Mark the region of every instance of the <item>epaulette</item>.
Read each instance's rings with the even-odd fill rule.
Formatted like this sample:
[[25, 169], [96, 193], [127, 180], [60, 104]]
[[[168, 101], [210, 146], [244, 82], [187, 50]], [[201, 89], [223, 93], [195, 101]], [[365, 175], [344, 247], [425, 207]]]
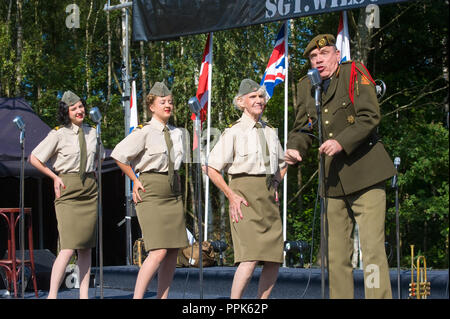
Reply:
[[228, 126], [230, 128], [236, 124], [239, 123], [239, 120], [238, 120], [234, 122]]
[[303, 77], [299, 79], [299, 83], [300, 82], [306, 78], [307, 78], [307, 75], [304, 75]]
[[140, 125], [136, 125], [138, 126], [134, 128], [132, 132], [133, 132], [138, 129], [142, 129], [143, 127], [143, 125], [142, 124], [138, 124]]
[[60, 129], [59, 128], [61, 127], [58, 126], [54, 127], [54, 131], [55, 129], [56, 131]]
[[265, 125], [271, 128], [274, 128], [272, 125], [266, 122]]

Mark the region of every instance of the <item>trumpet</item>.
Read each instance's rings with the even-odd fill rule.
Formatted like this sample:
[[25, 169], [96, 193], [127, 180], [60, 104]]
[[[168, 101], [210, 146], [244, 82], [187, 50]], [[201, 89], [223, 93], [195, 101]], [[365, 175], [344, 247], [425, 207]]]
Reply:
[[[429, 281], [427, 281], [427, 275], [426, 260], [424, 256], [417, 256], [416, 265], [414, 265], [414, 245], [410, 245], [411, 249], [411, 281], [409, 285], [409, 299], [427, 299], [431, 292], [431, 286]], [[416, 280], [414, 280], [414, 270], [416, 270]]]

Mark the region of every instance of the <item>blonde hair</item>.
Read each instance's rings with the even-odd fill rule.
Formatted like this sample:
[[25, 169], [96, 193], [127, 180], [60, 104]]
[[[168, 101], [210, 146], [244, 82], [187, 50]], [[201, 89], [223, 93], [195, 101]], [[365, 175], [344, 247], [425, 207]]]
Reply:
[[158, 96], [150, 93], [148, 95], [147, 93], [146, 100], [146, 106], [149, 111], [152, 112], [150, 109], [150, 106], [153, 104], [157, 97]]

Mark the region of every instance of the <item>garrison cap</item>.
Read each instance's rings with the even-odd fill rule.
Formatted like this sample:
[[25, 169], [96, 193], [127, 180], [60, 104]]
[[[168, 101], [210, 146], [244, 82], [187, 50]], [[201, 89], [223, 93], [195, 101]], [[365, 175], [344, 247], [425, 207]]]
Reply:
[[151, 89], [149, 93], [150, 94], [162, 97], [167, 96], [172, 94], [171, 92], [163, 82], [156, 82]]
[[313, 38], [307, 46], [305, 50], [304, 49], [303, 57], [308, 58], [311, 51], [317, 48], [320, 49], [326, 46], [334, 46], [335, 44], [335, 38], [333, 35], [329, 34], [320, 34]]
[[240, 85], [238, 95], [242, 96], [252, 92], [256, 92], [257, 91], [262, 87], [254, 81], [250, 79], [245, 79], [243, 80], [242, 80]]
[[76, 94], [69, 90], [67, 91], [65, 91], [61, 100], [63, 102], [67, 105], [70, 106], [74, 105], [76, 103], [82, 99], [76, 95]]

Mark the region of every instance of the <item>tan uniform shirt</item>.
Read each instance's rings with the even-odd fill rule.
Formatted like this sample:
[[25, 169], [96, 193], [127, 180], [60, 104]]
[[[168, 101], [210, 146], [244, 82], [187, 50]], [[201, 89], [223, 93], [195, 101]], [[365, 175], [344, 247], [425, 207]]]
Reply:
[[[242, 117], [231, 127], [226, 129], [210, 153], [208, 159], [207, 165], [219, 171], [223, 170], [229, 174], [246, 174], [253, 175], [266, 174], [266, 170], [258, 135], [258, 130], [255, 126], [255, 121], [243, 112]], [[262, 126], [268, 146], [270, 155], [270, 173], [275, 174], [277, 170], [285, 167], [284, 156], [284, 152], [277, 135], [276, 129], [270, 127], [265, 123], [261, 121]]]
[[[137, 128], [126, 137], [116, 146], [111, 154], [111, 157], [125, 164], [129, 164], [134, 168], [136, 173], [141, 172], [153, 171], [158, 172], [168, 172], [168, 151], [164, 137], [164, 124], [153, 118], [141, 128]], [[184, 157], [183, 137], [183, 133], [181, 129], [168, 125], [166, 126], [170, 129], [170, 134], [173, 145], [171, 156], [174, 160], [174, 169], [178, 170]]]
[[[58, 173], [79, 173], [80, 153], [78, 131], [80, 127], [71, 123], [69, 125], [51, 130], [47, 136], [32, 152], [33, 155], [43, 163], [45, 163], [49, 160], [51, 160], [54, 170]], [[96, 160], [96, 130], [88, 125], [84, 123], [82, 126], [85, 136], [87, 151], [87, 159], [86, 172], [93, 172], [96, 168], [95, 164]], [[105, 155], [103, 147], [101, 146], [101, 156], [103, 159]]]

